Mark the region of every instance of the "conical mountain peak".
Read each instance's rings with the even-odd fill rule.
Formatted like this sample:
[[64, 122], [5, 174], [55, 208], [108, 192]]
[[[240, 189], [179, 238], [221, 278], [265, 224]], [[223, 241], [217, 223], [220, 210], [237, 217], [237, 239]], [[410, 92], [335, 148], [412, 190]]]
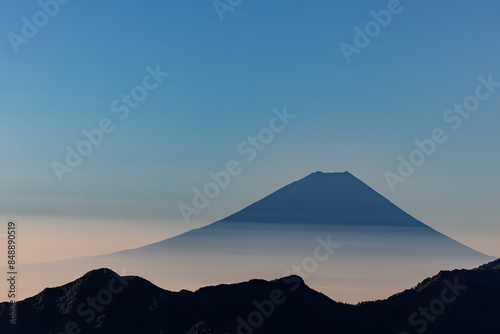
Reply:
[[426, 226], [407, 214], [347, 171], [338, 173], [330, 173], [316, 172], [286, 186], [257, 202], [223, 220], [224, 221], [251, 223], [281, 223], [294, 224], [347, 225], [388, 226]]

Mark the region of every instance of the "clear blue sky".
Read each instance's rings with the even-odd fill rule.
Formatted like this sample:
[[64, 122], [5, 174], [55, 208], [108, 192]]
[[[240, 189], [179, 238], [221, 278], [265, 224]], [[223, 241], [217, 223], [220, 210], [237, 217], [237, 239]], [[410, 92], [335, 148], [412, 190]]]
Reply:
[[[22, 36], [23, 16], [31, 21], [40, 8], [36, 1], [4, 0], [0, 6], [0, 211], [8, 216], [80, 217], [105, 223], [107, 219], [142, 220], [144, 227], [168, 231], [198, 227], [221, 218], [314, 171], [349, 171], [415, 217], [471, 246], [481, 245], [480, 237], [500, 236], [500, 210], [499, 151], [500, 87], [455, 132], [443, 120], [443, 112], [475, 91], [479, 75], [500, 80], [499, 3], [492, 1], [401, 1], [402, 9], [348, 65], [339, 46], [341, 42], [353, 44], [355, 26], [363, 27], [373, 19], [369, 11], [387, 9], [388, 1], [320, 1], [309, 3], [294, 1], [244, 1], [220, 19], [211, 1], [71, 1], [60, 8], [27, 44], [21, 44], [15, 53], [8, 36], [12, 32]], [[240, 161], [243, 171], [186, 227], [177, 207], [181, 203], [191, 203], [193, 187], [201, 187], [210, 180], [208, 173], [222, 169], [230, 159]], [[449, 139], [392, 193], [384, 178], [384, 171], [397, 169], [399, 155], [408, 156], [415, 147], [413, 140], [427, 138], [435, 127], [446, 129]], [[103, 117], [111, 119], [116, 128], [60, 183], [51, 165], [55, 161], [64, 162], [67, 146], [75, 147], [84, 138], [81, 131], [96, 128]], [[155, 67], [171, 74], [123, 121], [110, 108], [110, 103], [142, 82], [147, 66]], [[268, 125], [274, 108], [283, 109], [298, 116], [250, 163], [237, 150], [239, 144]], [[54, 228], [48, 222], [44, 229]]]

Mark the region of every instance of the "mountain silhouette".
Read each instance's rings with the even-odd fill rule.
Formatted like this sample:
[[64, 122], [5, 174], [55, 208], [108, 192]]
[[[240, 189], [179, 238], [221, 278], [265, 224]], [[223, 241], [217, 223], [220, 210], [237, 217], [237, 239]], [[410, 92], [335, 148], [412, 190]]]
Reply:
[[409, 215], [348, 172], [340, 173], [325, 173], [317, 172], [288, 185], [234, 214], [214, 223], [150, 245], [100, 256], [44, 264], [28, 265], [24, 269], [28, 277], [38, 277], [29, 291], [74, 280], [82, 270], [87, 271], [93, 268], [105, 267], [145, 277], [159, 286], [168, 290], [196, 289], [203, 286], [245, 281], [254, 278], [270, 279], [295, 274], [300, 276], [312, 287], [333, 298], [345, 302], [384, 298], [433, 274], [441, 269], [474, 268], [493, 259], [462, 244], [440, 233]]
[[498, 318], [500, 314], [500, 269], [491, 269], [499, 264], [499, 260], [475, 270], [462, 270], [444, 271], [423, 281], [416, 286], [383, 300], [352, 305], [335, 302], [324, 295], [309, 288], [301, 278], [293, 275], [270, 281], [254, 279], [243, 283], [205, 287], [193, 292], [188, 291], [172, 292], [161, 289], [143, 278], [132, 276], [122, 277], [108, 269], [93, 270], [77, 280], [56, 288], [47, 288], [40, 293], [17, 304], [18, 321], [15, 328], [7, 325], [9, 303], [0, 303], [0, 333], [65, 333], [119, 333], [210, 334], [246, 333], [264, 334], [289, 333], [341, 334], [390, 333], [467, 333], [498, 334]]
[[476, 270], [487, 270], [500, 269], [500, 259], [498, 259], [496, 260], [491, 262], [480, 266], [481, 267], [476, 268]]
[[162, 247], [202, 244], [209, 248], [217, 241], [217, 248], [223, 249], [226, 244], [234, 251], [234, 241], [238, 240], [238, 245], [245, 245], [245, 249], [251, 249], [258, 236], [262, 240], [270, 239], [267, 235], [272, 235], [272, 247], [264, 248], [266, 252], [283, 251], [274, 244], [280, 241], [303, 239], [301, 235], [333, 233], [340, 235], [348, 233], [356, 238], [368, 235], [378, 241], [375, 251], [380, 252], [385, 248], [388, 252], [406, 252], [400, 248], [398, 240], [404, 240], [406, 250], [411, 249], [412, 255], [421, 254], [431, 254], [435, 256], [447, 254], [475, 260], [481, 263], [493, 259], [440, 233], [412, 217], [348, 172], [338, 173], [315, 172], [300, 180], [290, 184], [249, 206], [215, 223], [139, 249], [146, 250]]
[[328, 173], [316, 172], [302, 179], [284, 187], [270, 195], [238, 212], [220, 221], [220, 222], [243, 223], [273, 223], [296, 224], [313, 224], [359, 226], [404, 226], [424, 227], [424, 225], [410, 216], [348, 172], [340, 173]]

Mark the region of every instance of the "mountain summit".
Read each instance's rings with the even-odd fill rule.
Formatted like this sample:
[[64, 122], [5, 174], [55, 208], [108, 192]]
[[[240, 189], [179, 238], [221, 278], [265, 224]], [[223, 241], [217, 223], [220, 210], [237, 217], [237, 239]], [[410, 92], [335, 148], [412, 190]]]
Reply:
[[347, 171], [342, 173], [330, 173], [316, 172], [298, 181], [291, 183], [259, 201], [236, 213], [222, 220], [222, 222], [267, 223], [340, 225], [387, 226], [404, 226], [422, 227], [423, 224], [407, 214]]

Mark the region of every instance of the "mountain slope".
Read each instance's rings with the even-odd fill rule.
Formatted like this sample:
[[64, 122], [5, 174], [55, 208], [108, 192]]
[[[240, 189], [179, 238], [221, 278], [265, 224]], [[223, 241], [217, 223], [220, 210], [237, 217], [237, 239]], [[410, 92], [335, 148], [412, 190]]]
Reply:
[[500, 259], [498, 259], [496, 260], [491, 262], [483, 265], [477, 268], [476, 270], [487, 270], [496, 269], [500, 269]]

